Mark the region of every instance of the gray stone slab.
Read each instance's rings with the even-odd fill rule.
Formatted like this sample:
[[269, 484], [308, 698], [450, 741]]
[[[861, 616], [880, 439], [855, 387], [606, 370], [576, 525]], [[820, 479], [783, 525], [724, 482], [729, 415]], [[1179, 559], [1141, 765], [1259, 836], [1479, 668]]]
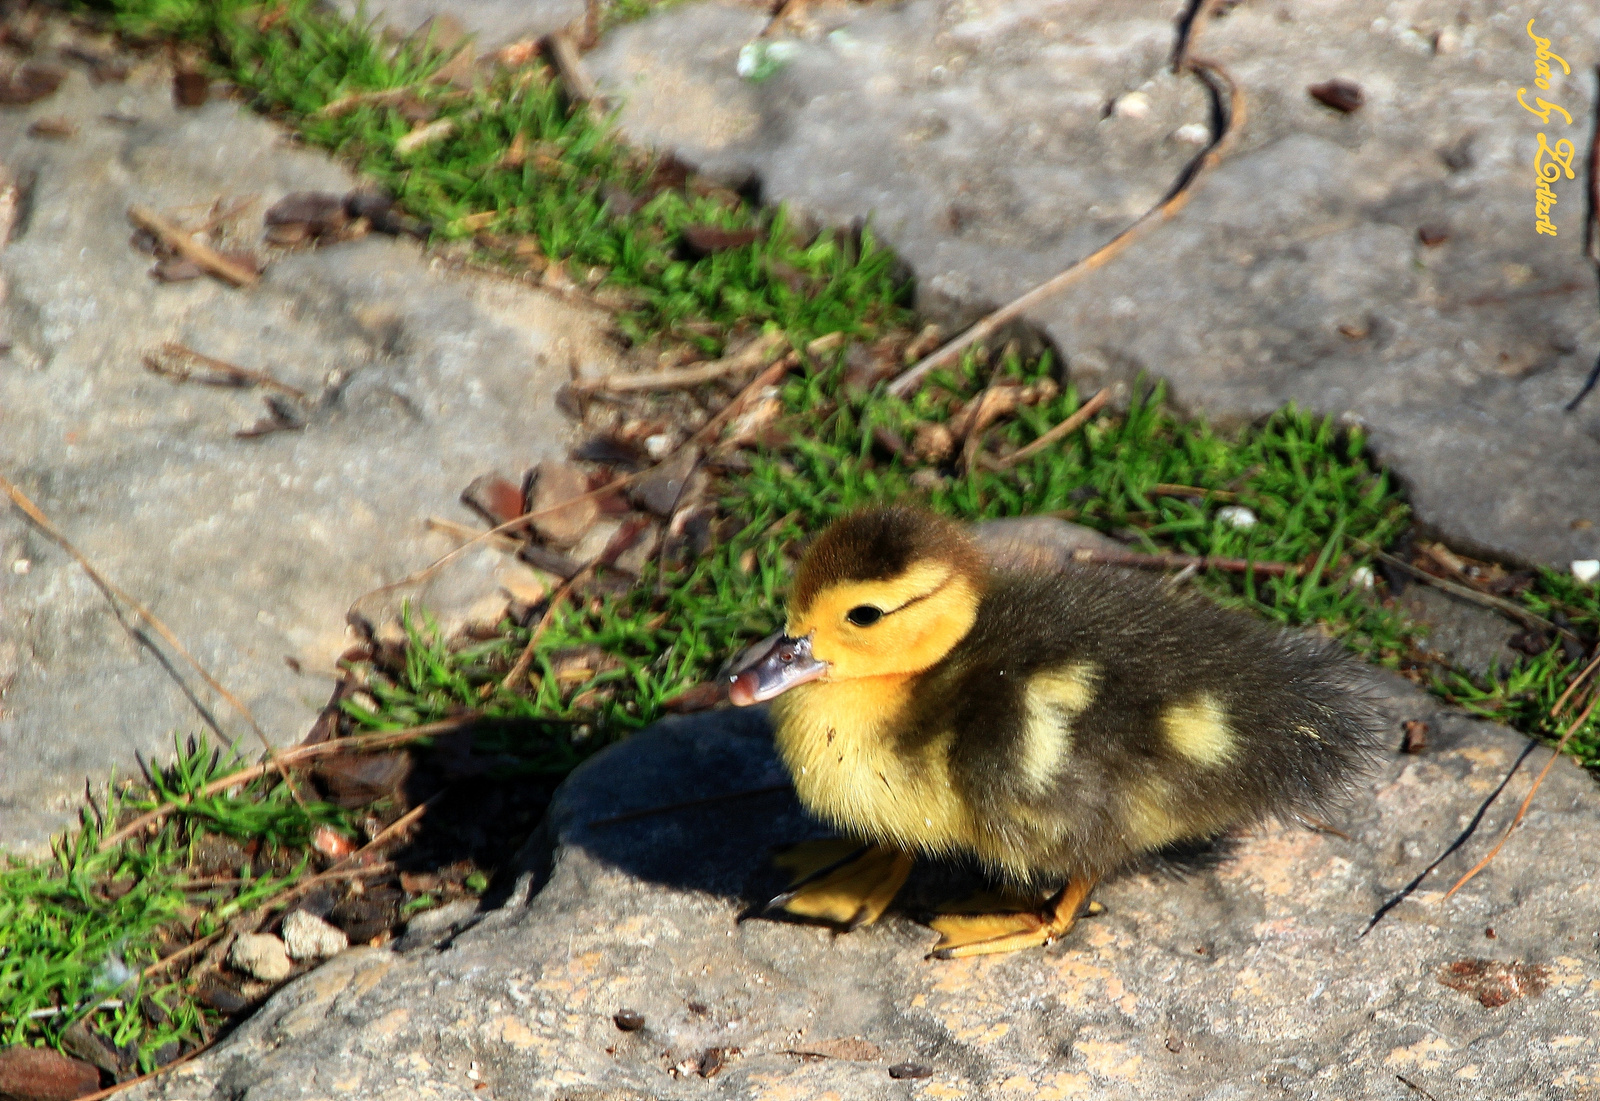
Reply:
[[364, 17], [402, 33], [410, 33], [429, 20], [446, 14], [459, 21], [462, 29], [474, 38], [474, 48], [481, 54], [516, 41], [541, 38], [562, 29], [585, 16], [585, 0], [332, 0], [333, 8], [348, 18]]
[[[1156, 1099], [1407, 1096], [1399, 1074], [1439, 1097], [1568, 1098], [1593, 1094], [1599, 1019], [1600, 823], [1593, 781], [1567, 761], [1554, 768], [1524, 826], [1490, 867], [1447, 904], [1441, 892], [1483, 854], [1520, 801], [1545, 751], [1537, 752], [1487, 815], [1478, 834], [1368, 936], [1359, 936], [1373, 910], [1456, 836], [1526, 743], [1511, 732], [1446, 711], [1396, 677], [1385, 684], [1389, 718], [1429, 721], [1433, 749], [1423, 757], [1390, 757], [1337, 824], [1351, 839], [1274, 824], [1253, 831], [1229, 864], [1182, 881], [1128, 875], [1096, 893], [1108, 910], [1050, 948], [948, 963], [924, 960], [935, 934], [901, 914], [849, 935], [737, 917], [779, 883], [768, 863], [770, 848], [816, 832], [787, 792], [734, 799], [655, 817], [605, 823], [618, 813], [768, 786], [782, 775], [759, 713], [721, 712], [662, 724], [596, 757], [571, 776], [552, 806], [553, 865], [546, 881], [533, 859], [515, 898], [439, 950], [351, 952], [283, 990], [216, 1050], [129, 1098], [270, 1101], [344, 1093], [371, 1098], [500, 1096], [533, 1101], [712, 1097], [729, 1099], [1030, 1098]], [[1497, 1004], [1443, 984], [1482, 969], [1481, 959], [1529, 977], [1522, 995]], [[880, 1058], [805, 1060], [789, 1051], [852, 1036], [877, 1046]], [[739, 1049], [709, 1082], [696, 1071], [707, 1048]], [[932, 1079], [893, 1081], [886, 1068], [906, 1060], [931, 1067]], [[642, 1031], [620, 1032], [611, 1018], [626, 1007], [644, 1015]]]
[[[1535, 234], [1532, 164], [1540, 131], [1583, 148], [1591, 128], [1600, 10], [1584, 0], [1486, 5], [1424, 0], [1399, 11], [1377, 0], [1361, 0], [1310, 11], [1283, 4], [1238, 5], [1204, 29], [1195, 50], [1227, 66], [1249, 107], [1239, 146], [1178, 215], [1033, 315], [1081, 381], [1165, 378], [1178, 402], [1222, 422], [1261, 416], [1289, 400], [1368, 428], [1378, 454], [1401, 475], [1423, 519], [1465, 548], [1560, 566], [1600, 555], [1600, 401], [1563, 413], [1600, 350], [1594, 271], [1582, 256], [1583, 178], [1558, 182], [1557, 237]], [[838, 224], [864, 219], [912, 266], [922, 307], [956, 322], [996, 306], [1089, 253], [1161, 198], [1197, 147], [1186, 142], [1208, 118], [1196, 79], [1166, 71], [1178, 5], [1074, 0], [915, 0], [860, 9], [823, 8], [787, 65], [760, 84], [738, 78], [737, 57], [764, 24], [747, 9], [700, 3], [621, 28], [588, 57], [597, 78], [625, 103], [620, 119], [629, 135], [729, 177], [758, 178], [764, 195]], [[1535, 48], [1524, 28], [1533, 19], [1573, 70], [1542, 93], [1572, 114], [1546, 127], [1516, 103], [1517, 87], [1533, 88]], [[1367, 106], [1345, 117], [1312, 100], [1306, 86], [1338, 76], [1363, 85]], [[1423, 225], [1445, 229], [1449, 239], [1428, 248], [1417, 237]]]
[[[330, 693], [335, 659], [348, 644], [344, 611], [357, 596], [417, 569], [454, 544], [423, 529], [427, 516], [471, 519], [456, 497], [476, 475], [495, 468], [514, 472], [564, 450], [568, 432], [552, 401], [572, 362], [612, 363], [594, 319], [515, 284], [451, 274], [410, 244], [379, 237], [276, 257], [258, 286], [236, 291], [211, 280], [161, 286], [146, 275], [152, 260], [129, 246], [128, 205], [137, 202], [199, 219], [213, 200], [260, 196], [241, 237], [259, 243], [262, 211], [289, 189], [348, 190], [354, 178], [324, 157], [293, 147], [279, 129], [228, 101], [185, 112], [172, 107], [169, 72], [150, 65], [124, 85], [92, 86], [80, 70], [48, 101], [0, 114], [0, 165], [35, 178], [27, 221], [0, 255], [5, 284], [4, 333], [12, 348], [0, 361], [0, 465], [110, 578], [146, 603], [214, 674], [246, 702], [275, 742], [297, 741]], [[83, 572], [9, 506], [0, 512], [0, 847], [36, 848], [76, 812], [85, 778], [135, 771], [134, 755], [170, 756], [172, 733], [202, 730], [202, 718], [157, 661], [131, 638]], [[172, 383], [145, 370], [142, 355], [171, 339], [324, 397], [303, 431], [235, 439], [266, 413], [260, 393]], [[25, 133], [39, 115], [65, 116], [80, 128], [72, 141], [44, 142]], [[236, 737], [249, 729], [211, 694], [201, 693], [212, 714]]]

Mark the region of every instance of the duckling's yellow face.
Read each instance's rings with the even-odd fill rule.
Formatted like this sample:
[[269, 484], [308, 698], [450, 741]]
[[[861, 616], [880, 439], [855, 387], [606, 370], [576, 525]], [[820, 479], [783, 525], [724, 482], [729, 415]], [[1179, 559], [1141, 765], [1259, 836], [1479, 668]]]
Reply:
[[791, 609], [785, 633], [791, 638], [810, 638], [812, 657], [830, 666], [823, 679], [837, 680], [921, 672], [942, 659], [971, 628], [976, 617], [980, 594], [977, 586], [954, 562], [934, 560], [913, 561], [902, 573], [884, 580], [842, 581], [823, 588], [802, 608]]
[[939, 662], [974, 625], [987, 574], [986, 561], [958, 524], [909, 507], [862, 510], [838, 521], [820, 535], [800, 565], [791, 597], [785, 633], [767, 642], [731, 679], [730, 700], [741, 705], [768, 700], [802, 683], [913, 675]]

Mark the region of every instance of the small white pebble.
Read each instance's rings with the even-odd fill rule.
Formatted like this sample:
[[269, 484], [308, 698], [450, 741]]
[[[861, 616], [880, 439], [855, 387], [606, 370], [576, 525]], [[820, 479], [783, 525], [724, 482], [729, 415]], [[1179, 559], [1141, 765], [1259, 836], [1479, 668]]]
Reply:
[[468, 1079], [475, 1082], [480, 1080], [480, 1076], [477, 1063], [472, 1062], [465, 1074]]
[[1375, 582], [1373, 571], [1369, 566], [1361, 566], [1353, 570], [1349, 579], [1351, 586], [1363, 589], [1373, 589]]
[[336, 955], [349, 947], [348, 937], [344, 932], [316, 916], [303, 910], [296, 910], [287, 915], [282, 924], [282, 937], [287, 952], [291, 959], [299, 961], [322, 959]]
[[1205, 145], [1210, 141], [1211, 131], [1206, 125], [1198, 123], [1190, 123], [1179, 127], [1171, 135], [1172, 140], [1183, 143], [1198, 145]]
[[234, 969], [250, 975], [265, 982], [278, 982], [288, 977], [293, 968], [282, 941], [269, 934], [246, 934], [238, 937], [230, 947], [228, 962]]
[[1586, 560], [1574, 560], [1571, 564], [1571, 572], [1579, 581], [1590, 582], [1600, 575], [1600, 559], [1590, 559]]
[[1250, 509], [1243, 506], [1231, 505], [1218, 510], [1217, 519], [1223, 523], [1234, 528], [1243, 530], [1251, 528], [1257, 523], [1257, 517]]
[[19, 558], [13, 562], [11, 568], [13, 573], [19, 576], [28, 574], [31, 570], [32, 564], [31, 560], [24, 558]]
[[1151, 110], [1151, 103], [1148, 97], [1141, 92], [1136, 91], [1128, 93], [1117, 98], [1113, 107], [1113, 112], [1116, 116], [1138, 120], [1147, 117]]
[[659, 461], [665, 458], [672, 449], [673, 445], [673, 437], [667, 434], [655, 434], [645, 438], [644, 445], [647, 453], [653, 461]]

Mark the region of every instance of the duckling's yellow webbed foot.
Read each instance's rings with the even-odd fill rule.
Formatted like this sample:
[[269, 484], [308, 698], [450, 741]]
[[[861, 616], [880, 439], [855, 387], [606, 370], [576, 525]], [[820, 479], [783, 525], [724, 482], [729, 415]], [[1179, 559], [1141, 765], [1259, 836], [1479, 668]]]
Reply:
[[978, 913], [950, 913], [934, 919], [930, 924], [942, 937], [929, 958], [953, 959], [979, 955], [1004, 953], [1047, 944], [1069, 933], [1082, 911], [1095, 912], [1087, 899], [1095, 884], [1091, 878], [1075, 878], [1045, 904], [1042, 910]]
[[779, 855], [773, 862], [794, 875], [792, 889], [774, 898], [766, 907], [766, 912], [779, 912], [800, 920], [829, 924], [849, 931], [876, 921], [885, 911], [907, 879], [913, 864], [912, 858], [900, 850], [884, 846], [864, 845], [839, 838], [797, 844]]

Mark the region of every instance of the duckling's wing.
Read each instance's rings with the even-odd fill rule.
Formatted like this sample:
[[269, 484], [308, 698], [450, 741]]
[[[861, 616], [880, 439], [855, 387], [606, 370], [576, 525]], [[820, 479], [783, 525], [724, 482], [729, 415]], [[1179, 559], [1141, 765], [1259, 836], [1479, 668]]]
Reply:
[[1171, 844], [1204, 839], [1271, 813], [1326, 811], [1371, 764], [1381, 728], [1365, 691], [1362, 671], [1335, 645], [1302, 633], [1288, 632], [1121, 571], [1074, 569], [1052, 575], [1000, 577], [984, 601], [976, 626], [932, 681], [955, 729], [950, 770], [1000, 851], [991, 861], [1057, 874], [1084, 868], [1100, 872]]

